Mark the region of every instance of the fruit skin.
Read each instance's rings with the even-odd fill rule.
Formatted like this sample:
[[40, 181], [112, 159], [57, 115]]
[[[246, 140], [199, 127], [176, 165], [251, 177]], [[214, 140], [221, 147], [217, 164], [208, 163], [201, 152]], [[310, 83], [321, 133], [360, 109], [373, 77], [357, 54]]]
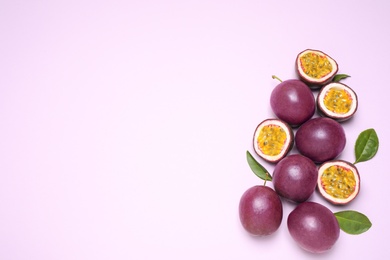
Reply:
[[293, 154], [288, 156], [283, 159], [275, 166], [272, 178], [273, 185], [276, 192], [281, 196], [291, 201], [298, 203], [303, 202], [310, 198], [316, 188], [317, 184], [318, 174], [317, 167], [312, 160], [302, 155], [298, 154]]
[[293, 239], [297, 242], [300, 247], [309, 252], [314, 253], [323, 253], [331, 249], [338, 240], [340, 232], [340, 226], [334, 214], [327, 207], [315, 202], [303, 202], [296, 207], [289, 215], [287, 221], [288, 230]]
[[296, 149], [303, 155], [311, 159], [316, 163], [321, 163], [336, 158], [344, 150], [346, 143], [346, 136], [343, 127], [336, 121], [332, 119], [324, 117], [318, 117], [309, 120], [298, 129], [295, 136]]
[[[325, 162], [319, 166], [318, 170], [318, 174], [317, 187], [319, 192], [326, 200], [335, 205], [345, 205], [349, 203], [356, 198], [360, 191], [360, 175], [356, 166], [353, 164], [344, 160], [333, 160]], [[337, 165], [348, 168], [354, 171], [355, 175], [356, 186], [355, 189], [354, 193], [350, 195], [351, 196], [346, 199], [340, 199], [329, 196], [326, 192], [322, 187], [321, 182], [321, 177], [323, 169], [325, 169], [333, 165]]]
[[273, 90], [271, 94], [270, 101], [271, 107], [275, 115], [280, 119], [286, 122], [292, 126], [292, 127], [296, 127], [307, 121], [309, 119], [314, 115], [316, 107], [315, 98], [311, 90], [305, 83], [300, 80], [296, 79], [289, 79], [291, 80], [286, 80], [277, 85]]
[[[306, 49], [298, 54], [296, 59], [295, 64], [296, 71], [300, 79], [306, 83], [311, 89], [317, 89], [326, 84], [332, 81], [332, 80], [337, 73], [338, 71], [338, 65], [336, 61], [331, 57], [322, 51], [314, 49]], [[315, 79], [310, 77], [306, 75], [302, 72], [300, 68], [301, 64], [299, 58], [304, 54], [308, 52], [311, 52], [326, 56], [331, 63], [333, 67], [333, 71], [330, 74], [325, 77], [321, 79]]]
[[[356, 113], [358, 106], [358, 98], [356, 92], [351, 88], [345, 84], [337, 82], [332, 82], [322, 87], [318, 95], [317, 96], [316, 103], [319, 113], [324, 116], [329, 117], [339, 122], [341, 122], [345, 121], [349, 119]], [[353, 101], [353, 106], [351, 107], [351, 111], [345, 114], [337, 114], [333, 113], [324, 107], [323, 100], [327, 90], [332, 87], [340, 87], [346, 90], [350, 95]]]
[[257, 236], [266, 236], [275, 232], [279, 227], [282, 221], [283, 211], [281, 199], [273, 189], [267, 186], [262, 186], [258, 185], [252, 187], [245, 191], [240, 200], [239, 207], [239, 215], [241, 223], [245, 230], [251, 234]]
[[[258, 155], [263, 159], [271, 163], [276, 163], [278, 162], [288, 154], [291, 150], [294, 144], [294, 134], [289, 124], [279, 119], [270, 118], [262, 121], [256, 128], [253, 136], [253, 140], [252, 141], [254, 150], [256, 153]], [[273, 124], [278, 125], [284, 127], [284, 131], [285, 130], [288, 137], [287, 138], [284, 150], [282, 152], [279, 156], [274, 156], [272, 157], [262, 154], [260, 149], [257, 146], [258, 131], [260, 130], [262, 126], [268, 125], [269, 124]]]

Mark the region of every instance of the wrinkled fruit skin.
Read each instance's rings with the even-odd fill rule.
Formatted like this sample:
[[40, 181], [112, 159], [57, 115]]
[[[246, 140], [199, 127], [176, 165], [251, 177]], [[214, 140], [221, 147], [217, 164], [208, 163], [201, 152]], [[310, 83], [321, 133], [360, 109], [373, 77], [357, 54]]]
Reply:
[[253, 235], [260, 236], [266, 236], [275, 232], [279, 227], [281, 223], [283, 214], [282, 203], [280, 198], [274, 190], [267, 186], [253, 186], [246, 191], [242, 196], [239, 205], [239, 216], [242, 225], [246, 231]]
[[312, 92], [308, 86], [303, 82], [299, 80], [295, 79], [290, 79], [282, 82], [274, 88], [271, 94], [270, 101], [271, 107], [275, 115], [280, 119], [286, 122], [292, 126], [292, 127], [296, 127], [307, 121], [309, 119], [314, 115], [316, 106], [314, 96]]
[[346, 136], [343, 128], [339, 123], [332, 119], [328, 118], [319, 117], [311, 119], [305, 123], [297, 130], [295, 138], [296, 147], [301, 154], [311, 159], [316, 163], [321, 163], [336, 158], [343, 150], [346, 144]]
[[272, 180], [274, 187], [275, 191], [281, 196], [291, 201], [299, 203], [305, 201], [311, 197], [316, 188], [318, 176], [318, 172], [317, 167], [312, 160], [302, 155], [298, 154], [293, 154], [286, 157], [279, 162], [275, 167], [273, 174]]
[[329, 209], [322, 205], [314, 202], [303, 202], [296, 207], [288, 216], [287, 222], [289, 233], [301, 248], [312, 253], [322, 253], [331, 249], [338, 239], [340, 232], [340, 228], [337, 220], [333, 213]]

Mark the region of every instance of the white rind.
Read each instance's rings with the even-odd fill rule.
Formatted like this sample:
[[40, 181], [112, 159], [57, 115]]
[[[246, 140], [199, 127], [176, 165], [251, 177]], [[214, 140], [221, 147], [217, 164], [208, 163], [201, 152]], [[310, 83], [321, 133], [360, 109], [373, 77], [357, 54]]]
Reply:
[[[285, 150], [289, 150], [289, 146], [293, 137], [292, 135], [291, 137], [291, 130], [288, 124], [278, 119], [266, 119], [258, 125], [255, 131], [253, 141], [253, 146], [256, 153], [265, 160], [271, 162], [276, 162], [280, 160], [285, 156], [287, 151]], [[287, 138], [283, 148], [283, 150], [279, 155], [275, 156], [269, 156], [262, 153], [257, 144], [257, 138], [262, 128], [268, 125], [276, 125], [281, 127], [287, 134]]]
[[[332, 82], [324, 86], [321, 90], [317, 98], [318, 98], [318, 104], [323, 113], [324, 113], [328, 116], [335, 119], [341, 119], [348, 118], [353, 115], [356, 111], [358, 102], [357, 99], [356, 93], [348, 86], [344, 84], [336, 82]], [[347, 91], [351, 97], [352, 98], [352, 102], [350, 110], [347, 113], [343, 114], [334, 113], [334, 112], [326, 108], [326, 107], [323, 102], [324, 99], [326, 95], [330, 88], [333, 88], [331, 87], [335, 87], [343, 89]]]
[[[339, 204], [341, 205], [346, 204], [353, 200], [357, 195], [359, 193], [360, 187], [360, 179], [359, 174], [356, 168], [353, 167], [348, 163], [344, 161], [340, 160], [334, 160], [321, 164], [318, 170], [318, 174], [317, 187], [322, 196], [327, 200], [333, 203], [334, 204]], [[330, 195], [323, 189], [321, 181], [321, 178], [323, 171], [333, 165], [336, 165], [344, 167], [350, 169], [354, 172], [355, 176], [356, 184], [354, 192], [347, 198], [345, 199], [339, 199], [335, 198]]]

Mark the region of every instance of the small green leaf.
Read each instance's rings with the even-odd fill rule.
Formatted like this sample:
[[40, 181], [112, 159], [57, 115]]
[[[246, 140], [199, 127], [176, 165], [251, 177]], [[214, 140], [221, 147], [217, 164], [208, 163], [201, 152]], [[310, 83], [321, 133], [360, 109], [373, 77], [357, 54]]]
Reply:
[[371, 128], [364, 131], [360, 133], [356, 141], [355, 146], [355, 160], [354, 164], [361, 162], [367, 161], [374, 157], [378, 150], [379, 146], [379, 142], [378, 137], [375, 130]]
[[250, 167], [255, 174], [257, 176], [261, 179], [267, 181], [271, 181], [272, 179], [271, 175], [268, 172], [261, 164], [256, 161], [250, 153], [251, 152], [247, 151], [246, 155], [248, 163]]
[[332, 81], [334, 82], [338, 82], [343, 79], [350, 77], [349, 75], [345, 74], [336, 74], [333, 79]]
[[371, 228], [372, 224], [368, 218], [368, 217], [361, 213], [356, 211], [350, 210], [345, 210], [347, 211], [342, 211], [334, 213], [338, 221], [340, 228], [340, 229], [349, 234], [357, 235], [365, 232]]

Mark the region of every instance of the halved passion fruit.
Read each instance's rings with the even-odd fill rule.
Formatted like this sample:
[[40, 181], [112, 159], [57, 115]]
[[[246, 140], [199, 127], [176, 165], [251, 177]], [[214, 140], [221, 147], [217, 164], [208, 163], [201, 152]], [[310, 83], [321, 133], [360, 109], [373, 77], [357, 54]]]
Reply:
[[341, 160], [334, 160], [326, 162], [319, 166], [318, 173], [318, 177], [317, 186], [320, 193], [325, 199], [332, 203], [336, 205], [341, 205], [346, 204], [350, 202], [358, 195], [360, 188], [360, 177], [357, 168], [352, 164], [348, 162]]
[[358, 101], [356, 93], [348, 86], [344, 84], [337, 82], [333, 82], [324, 86], [319, 93], [317, 97], [317, 105], [321, 113], [326, 116], [339, 121], [343, 121], [348, 119], [352, 117], [355, 113], [357, 109], [358, 105]]
[[290, 126], [285, 122], [281, 120], [277, 119], [266, 119], [258, 125], [255, 131], [253, 140], [253, 144], [255, 152], [262, 158], [267, 161], [272, 163], [276, 163], [286, 156], [291, 149], [293, 145], [294, 141], [294, 135], [292, 130]]
[[306, 82], [311, 88], [313, 88], [324, 85], [330, 82], [336, 74], [338, 70], [338, 65], [336, 61], [328, 55], [321, 51], [317, 50], [307, 49], [298, 54], [296, 60], [296, 69], [298, 74], [302, 81]]

